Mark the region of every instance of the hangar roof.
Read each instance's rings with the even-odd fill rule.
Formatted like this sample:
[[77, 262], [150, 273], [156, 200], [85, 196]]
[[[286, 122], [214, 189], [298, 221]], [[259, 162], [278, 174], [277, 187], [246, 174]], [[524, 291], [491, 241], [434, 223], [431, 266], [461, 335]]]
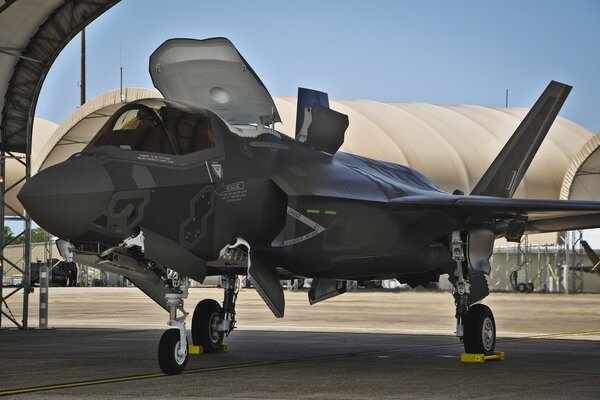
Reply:
[[0, 107], [1, 111], [0, 123], [5, 141], [6, 150], [25, 153], [28, 136], [30, 132], [37, 99], [45, 77], [55, 59], [67, 43], [82, 29], [104, 12], [118, 2], [118, 0], [5, 0], [0, 2], [0, 36], [3, 40], [0, 44]]

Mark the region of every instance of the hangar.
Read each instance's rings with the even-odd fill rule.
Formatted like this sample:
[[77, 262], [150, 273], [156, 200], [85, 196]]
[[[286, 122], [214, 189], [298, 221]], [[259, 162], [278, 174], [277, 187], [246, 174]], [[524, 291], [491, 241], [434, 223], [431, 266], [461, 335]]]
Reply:
[[[35, 104], [45, 76], [59, 52], [82, 29], [118, 1], [62, 1], [6, 0], [0, 6], [0, 31], [6, 40], [0, 49], [0, 105], [2, 109], [2, 178], [2, 191], [8, 217], [23, 218], [26, 228], [23, 234], [28, 244], [30, 222], [10, 192], [18, 190], [19, 185], [33, 173], [65, 158], [82, 147], [102, 121], [121, 104], [122, 99], [113, 92], [93, 100], [78, 110], [46, 141], [41, 133], [40, 142], [45, 144], [38, 154], [35, 149], [38, 133], [31, 139]], [[525, 114], [526, 109], [507, 109], [472, 106], [445, 106], [417, 103], [382, 103], [364, 100], [333, 101], [331, 107], [349, 115], [351, 123], [343, 150], [378, 159], [409, 165], [431, 177], [443, 189], [469, 191]], [[560, 197], [566, 189], [573, 197], [589, 189], [590, 168], [599, 157], [592, 133], [572, 122], [559, 117], [517, 192], [516, 197], [553, 199]], [[291, 122], [295, 117], [295, 98], [276, 98], [275, 101], [286, 124], [276, 128], [290, 135], [293, 129]], [[129, 89], [125, 101], [148, 96], [152, 92], [145, 89]], [[12, 321], [18, 326], [26, 328], [28, 287], [24, 285], [23, 322]], [[541, 243], [556, 242], [553, 237], [536, 239]], [[440, 161], [435, 165], [425, 162], [432, 158]], [[573, 171], [569, 183], [565, 172]], [[24, 264], [30, 263], [26, 249]], [[23, 172], [11, 172], [20, 165]], [[586, 141], [589, 154], [583, 155]], [[6, 245], [2, 237], [2, 249]], [[4, 208], [0, 219], [5, 217]]]

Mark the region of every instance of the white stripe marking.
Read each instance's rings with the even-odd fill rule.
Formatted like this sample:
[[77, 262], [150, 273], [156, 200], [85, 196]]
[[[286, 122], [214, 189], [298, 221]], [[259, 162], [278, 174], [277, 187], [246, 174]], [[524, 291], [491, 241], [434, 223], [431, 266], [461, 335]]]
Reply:
[[319, 234], [325, 230], [325, 228], [300, 213], [292, 208], [288, 207], [287, 210], [287, 214], [299, 221], [310, 227], [315, 230], [302, 236], [291, 239], [285, 240], [283, 244], [286, 246], [296, 244], [309, 239]]

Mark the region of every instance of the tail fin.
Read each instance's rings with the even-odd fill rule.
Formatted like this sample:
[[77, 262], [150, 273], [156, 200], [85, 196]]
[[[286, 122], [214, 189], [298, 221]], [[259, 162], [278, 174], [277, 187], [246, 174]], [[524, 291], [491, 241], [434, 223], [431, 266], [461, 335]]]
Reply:
[[586, 253], [593, 265], [593, 266], [590, 272], [594, 272], [597, 268], [599, 273], [600, 271], [600, 259], [598, 256], [587, 242], [588, 241], [582, 240], [581, 243]]
[[472, 195], [495, 196], [508, 198], [512, 197], [550, 128], [567, 97], [572, 87], [552, 80], [545, 90], [518, 127], [512, 136], [472, 191]]

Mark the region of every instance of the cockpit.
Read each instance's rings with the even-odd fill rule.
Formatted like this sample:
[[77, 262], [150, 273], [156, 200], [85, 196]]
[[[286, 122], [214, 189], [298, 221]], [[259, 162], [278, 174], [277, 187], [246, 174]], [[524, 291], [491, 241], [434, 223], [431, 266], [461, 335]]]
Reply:
[[198, 109], [192, 109], [180, 104], [160, 99], [146, 99], [133, 102], [123, 107], [108, 120], [91, 142], [91, 146], [114, 146], [128, 150], [182, 155], [210, 149], [215, 147], [215, 141], [214, 132], [218, 128], [207, 111]]

